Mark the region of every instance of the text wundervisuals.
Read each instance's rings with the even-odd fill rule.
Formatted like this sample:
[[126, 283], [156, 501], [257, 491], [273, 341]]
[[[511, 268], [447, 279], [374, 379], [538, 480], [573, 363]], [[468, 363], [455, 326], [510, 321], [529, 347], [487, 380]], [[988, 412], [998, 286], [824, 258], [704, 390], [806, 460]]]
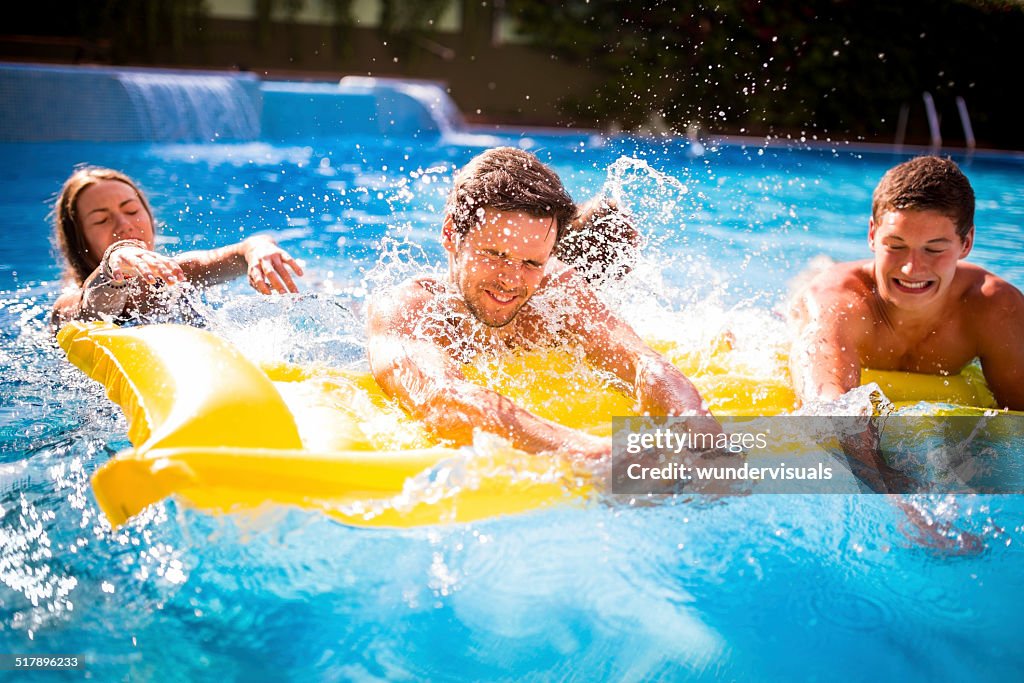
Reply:
[[689, 481], [716, 481], [739, 482], [779, 480], [830, 480], [834, 477], [832, 468], [821, 463], [810, 467], [800, 466], [792, 466], [782, 463], [777, 466], [758, 467], [745, 463], [738, 467], [688, 466], [677, 463], [670, 463], [660, 466], [652, 467], [634, 463], [628, 466], [626, 472], [628, 478], [635, 480], [639, 479]]

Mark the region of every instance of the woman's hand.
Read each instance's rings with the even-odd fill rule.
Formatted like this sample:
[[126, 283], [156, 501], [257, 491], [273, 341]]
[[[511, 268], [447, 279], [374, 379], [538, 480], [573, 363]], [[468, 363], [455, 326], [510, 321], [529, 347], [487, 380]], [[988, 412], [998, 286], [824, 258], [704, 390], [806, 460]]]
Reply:
[[135, 244], [115, 245], [108, 250], [101, 265], [103, 273], [116, 283], [122, 282], [128, 278], [139, 277], [151, 285], [161, 280], [169, 284], [186, 281], [185, 276], [179, 264], [172, 259]]
[[263, 294], [278, 293], [297, 293], [298, 289], [288, 271], [288, 267], [298, 276], [303, 276], [303, 269], [296, 260], [269, 238], [261, 236], [253, 236], [244, 241], [244, 251], [249, 282], [253, 288]]

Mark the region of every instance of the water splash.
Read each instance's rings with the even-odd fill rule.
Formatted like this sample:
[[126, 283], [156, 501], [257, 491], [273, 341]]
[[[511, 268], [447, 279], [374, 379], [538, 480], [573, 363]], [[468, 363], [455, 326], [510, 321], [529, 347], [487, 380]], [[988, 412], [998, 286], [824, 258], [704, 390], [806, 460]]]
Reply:
[[232, 343], [254, 362], [283, 362], [309, 364], [319, 363], [345, 368], [365, 365], [365, 336], [363, 329], [361, 302], [348, 297], [312, 292], [268, 297], [236, 297], [227, 300], [209, 316], [209, 329]]

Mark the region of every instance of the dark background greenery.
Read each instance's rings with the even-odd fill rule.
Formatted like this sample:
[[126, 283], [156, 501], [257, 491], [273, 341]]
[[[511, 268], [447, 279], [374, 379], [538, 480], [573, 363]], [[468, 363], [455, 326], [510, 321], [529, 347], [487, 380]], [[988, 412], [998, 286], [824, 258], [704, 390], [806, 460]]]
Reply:
[[[301, 69], [331, 78], [346, 73], [424, 77], [447, 81], [463, 108], [485, 120], [630, 129], [651, 124], [652, 114], [677, 133], [694, 124], [710, 132], [893, 142], [901, 108], [908, 108], [907, 143], [929, 141], [921, 94], [930, 92], [939, 108], [945, 144], [965, 143], [954, 98], [965, 98], [979, 146], [1024, 150], [1024, 131], [1017, 103], [1024, 81], [1024, 0], [702, 0], [675, 2], [656, 0], [458, 0], [463, 29], [458, 35], [433, 33], [433, 23], [448, 4], [448, 0], [383, 0], [377, 26], [357, 27], [352, 21], [352, 0], [254, 0], [252, 22], [212, 21], [202, 0], [107, 0], [103, 1], [37, 0], [6, 21], [5, 33], [79, 37], [76, 60], [124, 64], [261, 69]], [[492, 40], [497, 11], [514, 20], [524, 44], [506, 45]], [[300, 26], [293, 19], [306, 3], [318, 3], [329, 17], [324, 26]], [[437, 47], [450, 48], [451, 56], [438, 57]]]
[[667, 122], [678, 130], [692, 121], [712, 130], [755, 134], [778, 133], [893, 139], [901, 105], [910, 104], [909, 138], [928, 137], [922, 93], [931, 93], [943, 117], [943, 137], [964, 140], [954, 98], [964, 97], [977, 135], [993, 146], [1022, 148], [1022, 118], [1009, 101], [1019, 101], [1024, 79], [1024, 3], [977, 0], [710, 0], [706, 2], [583, 0], [511, 0], [510, 7], [534, 41], [604, 75], [601, 87], [591, 95], [568, 103], [580, 117], [596, 120], [616, 119], [628, 127], [644, 122], [649, 105], [662, 112]]

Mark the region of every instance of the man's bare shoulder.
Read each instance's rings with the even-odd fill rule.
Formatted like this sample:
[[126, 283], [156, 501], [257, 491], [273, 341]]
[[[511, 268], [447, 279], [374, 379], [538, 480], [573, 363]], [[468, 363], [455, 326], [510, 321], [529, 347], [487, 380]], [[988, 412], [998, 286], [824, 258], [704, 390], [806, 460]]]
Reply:
[[[585, 282], [581, 276], [576, 272], [574, 268], [552, 257], [548, 264], [533, 296], [549, 294], [555, 291], [564, 294], [566, 289], [581, 281]], [[526, 302], [528, 307], [530, 302]]]
[[806, 289], [819, 296], [833, 296], [837, 297], [864, 296], [870, 294], [873, 283], [869, 261], [857, 261], [837, 263], [823, 270], [808, 282]]
[[448, 289], [443, 281], [427, 276], [421, 276], [406, 280], [394, 286], [380, 289], [371, 296], [368, 307], [368, 321], [372, 329], [379, 326], [394, 327], [401, 327], [420, 315]]
[[967, 296], [973, 297], [1001, 299], [1007, 297], [1021, 296], [1021, 291], [1003, 278], [973, 263], [961, 262], [957, 268], [957, 278], [962, 280]]
[[799, 319], [810, 317], [819, 317], [828, 313], [855, 312], [863, 316], [871, 310], [870, 304], [874, 285], [869, 261], [855, 261], [834, 264], [819, 272], [796, 292], [791, 303], [790, 316]]
[[1006, 280], [975, 264], [961, 263], [958, 267], [957, 276], [961, 281], [962, 293], [960, 300], [963, 310], [976, 319], [997, 324], [1004, 322], [1009, 318], [1017, 318], [1024, 317], [1024, 293]]
[[591, 285], [573, 268], [560, 263], [545, 274], [532, 299], [523, 307], [521, 315], [524, 321], [537, 322], [532, 319], [537, 315], [544, 326], [555, 318], [561, 318], [563, 323], [569, 322], [583, 314], [589, 318], [594, 312], [595, 306], [599, 305], [599, 301]]

